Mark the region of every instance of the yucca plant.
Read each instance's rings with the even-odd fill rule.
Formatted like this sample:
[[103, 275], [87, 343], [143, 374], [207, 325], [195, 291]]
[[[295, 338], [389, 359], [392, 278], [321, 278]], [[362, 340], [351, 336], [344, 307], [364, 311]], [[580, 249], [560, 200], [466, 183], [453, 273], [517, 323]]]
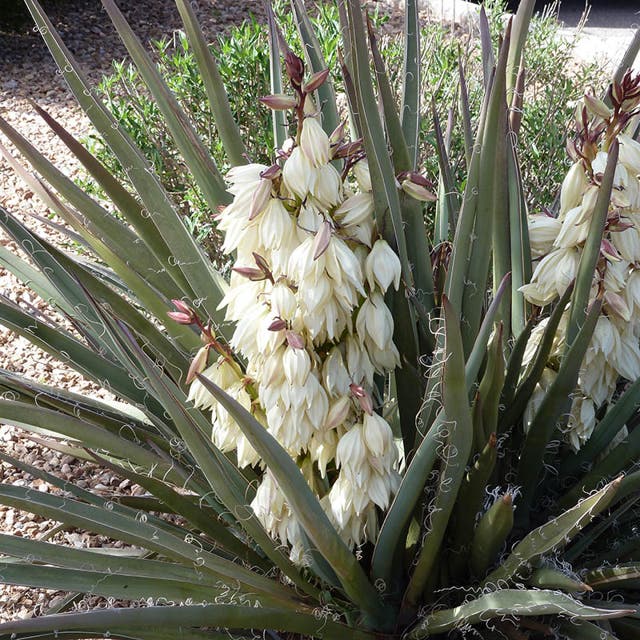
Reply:
[[[587, 96], [572, 154], [578, 167], [564, 185], [560, 219], [569, 218], [567, 201], [583, 207], [578, 266], [543, 300], [534, 299], [531, 286], [551, 290], [540, 265], [531, 276], [531, 259], [552, 249], [555, 224], [534, 223], [530, 244], [515, 144], [523, 86], [522, 52], [534, 2], [523, 1], [496, 54], [485, 47], [486, 99], [475, 123], [465, 100], [464, 72], [460, 70], [461, 122], [467, 138], [468, 177], [459, 202], [438, 117], [432, 122], [439, 146], [439, 194], [416, 166], [418, 130], [427, 109], [421, 104], [417, 4], [407, 0], [403, 95], [399, 102], [390, 90], [375, 36], [355, 0], [340, 1], [342, 73], [349, 107], [349, 129], [341, 122], [333, 89], [301, 0], [291, 0], [307, 59], [293, 55], [271, 15], [272, 95], [263, 98], [274, 113], [273, 165], [249, 165], [216, 68], [188, 2], [176, 0], [201, 71], [232, 170], [225, 181], [112, 0], [103, 1], [212, 211], [216, 211], [234, 267], [228, 283], [210, 265], [142, 155], [87, 86], [79, 68], [35, 0], [25, 1], [77, 99], [127, 171], [135, 193], [128, 191], [43, 109], [35, 107], [110, 197], [114, 211], [106, 210], [67, 178], [1, 118], [0, 128], [33, 169], [28, 170], [3, 148], [3, 153], [43, 202], [69, 224], [73, 238], [94, 256], [90, 261], [60, 250], [3, 210], [0, 223], [28, 255], [26, 260], [2, 248], [0, 260], [68, 321], [34, 315], [5, 298], [0, 303], [1, 322], [115, 394], [113, 405], [0, 372], [0, 419], [31, 431], [55, 434], [80, 457], [96, 461], [148, 490], [143, 499], [98, 495], [2, 454], [0, 458], [56, 487], [50, 494], [0, 484], [1, 503], [125, 542], [127, 553], [79, 549], [7, 535], [0, 537], [2, 582], [146, 602], [141, 606], [49, 615], [0, 624], [0, 638], [136, 638], [160, 640], [239, 637], [359, 639], [440, 637], [612, 639], [633, 640], [640, 632], [638, 597], [640, 550], [636, 508], [639, 491], [637, 380], [620, 380], [595, 409], [593, 429], [571, 449], [571, 396], [584, 382], [594, 329], [602, 317], [624, 322], [620, 291], [603, 283], [614, 276], [611, 234], [635, 230], [637, 159], [635, 136], [640, 81], [629, 74], [614, 79], [607, 104]], [[426, 235], [422, 202], [438, 198], [433, 238]], [[636, 263], [628, 261], [618, 281], [630, 282]], [[488, 43], [486, 21], [481, 13], [482, 38]], [[606, 450], [623, 428], [622, 441]]]

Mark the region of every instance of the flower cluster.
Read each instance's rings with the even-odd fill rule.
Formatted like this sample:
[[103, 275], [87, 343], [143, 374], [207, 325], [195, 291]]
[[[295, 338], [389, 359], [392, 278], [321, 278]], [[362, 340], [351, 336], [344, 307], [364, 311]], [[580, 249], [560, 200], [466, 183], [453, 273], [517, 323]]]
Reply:
[[[386, 373], [399, 365], [399, 356], [392, 339], [394, 323], [384, 298], [389, 287], [399, 288], [401, 271], [398, 257], [376, 229], [369, 171], [359, 144], [345, 141], [342, 126], [329, 137], [324, 131], [301, 82], [297, 82], [298, 97], [272, 96], [264, 101], [272, 108], [297, 107], [298, 135], [278, 151], [278, 162], [270, 167], [252, 163], [232, 169], [228, 175], [233, 202], [220, 213], [219, 227], [224, 233], [223, 251], [235, 256], [228, 292], [222, 303], [228, 320], [236, 324], [230, 347], [246, 364], [242, 371], [227, 353], [223, 354], [202, 373], [251, 411], [296, 462], [321, 501], [326, 512], [351, 547], [373, 539], [377, 532], [377, 508], [386, 509], [398, 485], [398, 450], [389, 424], [373, 409], [374, 375]], [[251, 506], [270, 534], [290, 546], [292, 558], [302, 562], [303, 543], [299, 527], [273, 476], [266, 470]], [[198, 407], [212, 408], [213, 441], [224, 452], [236, 451], [240, 466], [260, 464], [259, 458], [230, 417], [196, 379], [190, 387], [190, 397]]]
[[[640, 376], [640, 144], [622, 131], [640, 105], [640, 76], [634, 79], [629, 72], [620, 83], [615, 83], [610, 90], [612, 108], [588, 94], [578, 112], [579, 135], [571, 150], [574, 161], [562, 184], [558, 218], [543, 214], [530, 216], [529, 226], [532, 254], [538, 261], [530, 283], [520, 289], [528, 301], [539, 306], [547, 305], [563, 293], [575, 277], [600, 189], [610, 147], [615, 138], [619, 144], [619, 153], [599, 260], [591, 291], [591, 299], [601, 296], [604, 303], [588, 351], [583, 361], [569, 420], [568, 439], [576, 450], [589, 438], [595, 426], [597, 409], [613, 399], [619, 378], [634, 380]], [[552, 348], [552, 358], [557, 358], [564, 348], [564, 333], [568, 319], [566, 310]], [[525, 361], [529, 362], [546, 327], [546, 319], [535, 328]], [[555, 379], [555, 370], [550, 366], [545, 370], [537, 391], [539, 398]], [[529, 422], [539, 401], [534, 394], [528, 409]]]

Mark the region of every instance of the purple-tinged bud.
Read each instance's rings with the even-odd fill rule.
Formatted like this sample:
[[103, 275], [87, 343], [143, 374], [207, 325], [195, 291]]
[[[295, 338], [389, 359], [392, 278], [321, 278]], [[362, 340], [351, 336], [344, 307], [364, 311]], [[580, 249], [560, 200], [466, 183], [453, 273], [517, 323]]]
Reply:
[[303, 338], [297, 333], [291, 330], [286, 330], [285, 335], [287, 343], [291, 348], [296, 349], [305, 349], [305, 342]]
[[180, 324], [189, 325], [193, 324], [193, 318], [188, 314], [180, 312], [167, 312], [167, 316], [176, 322]]
[[271, 272], [268, 264], [265, 258], [256, 252], [252, 252], [252, 255], [258, 268], [265, 274], [270, 274]]
[[623, 259], [620, 254], [613, 244], [607, 239], [603, 238], [601, 245], [601, 254], [607, 259], [611, 261], [617, 262]]
[[342, 121], [334, 130], [329, 137], [330, 144], [333, 145], [340, 143], [344, 139], [346, 125], [346, 121]]
[[304, 74], [304, 64], [303, 60], [291, 51], [288, 51], [284, 58], [286, 72], [291, 81], [294, 86], [300, 87], [302, 83]]
[[357, 140], [352, 142], [341, 144], [337, 146], [333, 153], [333, 158], [345, 158], [350, 157], [361, 152], [363, 147], [363, 143], [361, 138]]
[[423, 186], [411, 181], [410, 179], [406, 179], [401, 184], [401, 189], [410, 196], [418, 200], [428, 202], [436, 200], [436, 196]]
[[205, 345], [199, 349], [196, 355], [192, 361], [189, 368], [186, 379], [186, 384], [190, 384], [197, 376], [200, 373], [206, 368], [207, 364], [208, 356], [210, 345]]
[[267, 180], [273, 180], [281, 176], [282, 171], [280, 166], [276, 162], [269, 167], [260, 173], [260, 177]]
[[285, 94], [271, 94], [271, 95], [260, 97], [259, 101], [264, 104], [269, 108], [273, 110], [287, 110], [295, 108], [297, 105], [296, 97]]
[[332, 225], [326, 220], [325, 220], [316, 234], [314, 240], [312, 248], [313, 250], [313, 260], [317, 260], [328, 248], [332, 234]]
[[611, 109], [601, 100], [590, 94], [585, 94], [584, 99], [585, 105], [590, 113], [594, 115], [598, 116], [608, 121], [612, 114]]
[[232, 270], [242, 276], [252, 281], [258, 281], [265, 280], [268, 276], [260, 269], [249, 267], [233, 267]]
[[181, 324], [188, 325], [194, 324], [197, 318], [195, 312], [185, 303], [181, 300], [177, 299], [173, 299], [172, 302], [178, 311], [173, 311], [167, 312], [167, 316], [173, 320]]
[[264, 209], [270, 198], [272, 184], [271, 180], [262, 178], [259, 183], [258, 186], [254, 192], [252, 198], [249, 215], [249, 220], [255, 219]]
[[611, 291], [605, 291], [604, 296], [604, 301], [605, 307], [609, 313], [617, 316], [625, 322], [629, 322], [631, 318], [631, 311], [625, 300], [618, 294]]
[[327, 429], [332, 429], [342, 424], [347, 418], [350, 412], [351, 404], [349, 397], [345, 396], [341, 396], [336, 402], [332, 404], [327, 415], [327, 421], [325, 425]]
[[353, 383], [349, 387], [352, 394], [357, 400], [361, 408], [366, 414], [371, 415], [373, 414], [373, 404], [372, 399], [370, 395], [363, 386]]
[[303, 84], [302, 89], [303, 93], [307, 94], [312, 92], [319, 88], [326, 80], [329, 74], [329, 70], [328, 68], [313, 74], [308, 81]]
[[278, 332], [283, 330], [287, 328], [287, 322], [280, 317], [274, 319], [270, 325], [268, 326], [268, 330], [271, 331]]

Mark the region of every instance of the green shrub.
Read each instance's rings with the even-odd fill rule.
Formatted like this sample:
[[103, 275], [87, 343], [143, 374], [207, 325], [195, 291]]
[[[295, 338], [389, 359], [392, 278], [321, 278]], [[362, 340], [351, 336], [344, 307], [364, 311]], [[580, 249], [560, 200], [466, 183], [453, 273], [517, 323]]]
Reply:
[[[553, 202], [564, 173], [564, 133], [584, 86], [603, 84], [595, 65], [578, 65], [571, 62], [572, 42], [559, 37], [559, 24], [553, 11], [533, 18], [525, 59], [528, 96], [523, 108], [520, 151], [526, 199], [531, 211], [539, 211]], [[113, 72], [100, 83], [99, 92], [111, 110], [151, 161], [168, 191], [176, 195], [187, 224], [215, 257], [219, 240], [212, 217], [199, 190], [179, 156], [158, 110], [149, 96], [135, 67], [127, 62], [115, 62]], [[273, 140], [270, 112], [255, 99], [269, 93], [269, 47], [266, 27], [253, 19], [231, 28], [211, 45], [230, 99], [232, 110], [243, 134], [249, 156], [256, 161], [269, 164]], [[452, 36], [450, 28], [437, 22], [422, 26], [422, 48], [424, 109], [420, 135], [421, 162], [431, 178], [439, 174], [429, 101], [433, 99], [441, 122], [446, 123], [449, 107], [459, 100], [459, 63], [465, 68], [472, 114], [477, 118], [482, 92], [482, 64], [479, 38]], [[198, 132], [221, 167], [227, 167], [224, 151], [217, 134], [202, 82], [187, 40], [182, 32], [152, 43], [159, 68]], [[338, 64], [339, 34], [337, 9], [332, 3], [318, 5], [313, 24], [329, 67], [335, 70]], [[399, 95], [404, 46], [399, 36], [383, 35], [380, 44], [394, 91]], [[463, 186], [466, 169], [462, 128], [458, 121], [452, 130], [450, 159], [456, 173], [456, 183]], [[89, 138], [91, 151], [123, 180], [124, 175], [116, 159], [98, 135]], [[506, 15], [502, 0], [486, 3], [494, 44], [498, 39]], [[287, 42], [296, 42], [296, 27], [290, 13], [284, 13], [281, 25]], [[386, 23], [386, 16], [376, 15], [373, 19], [378, 28]], [[91, 190], [90, 182], [84, 179], [81, 183]]]

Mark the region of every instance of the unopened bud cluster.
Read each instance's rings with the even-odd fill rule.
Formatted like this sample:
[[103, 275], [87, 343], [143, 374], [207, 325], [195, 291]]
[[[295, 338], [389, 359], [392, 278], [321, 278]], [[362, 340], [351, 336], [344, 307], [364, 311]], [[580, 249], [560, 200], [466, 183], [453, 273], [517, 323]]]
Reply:
[[[236, 324], [230, 347], [247, 363], [243, 374], [223, 355], [202, 373], [250, 410], [298, 464], [302, 472], [345, 541], [352, 546], [374, 539], [377, 532], [377, 509], [386, 509], [398, 485], [398, 451], [389, 425], [375, 410], [373, 398], [374, 375], [386, 373], [399, 365], [399, 354], [392, 340], [394, 323], [384, 297], [388, 287], [399, 288], [401, 267], [397, 256], [376, 230], [369, 172], [359, 144], [344, 141], [343, 128], [328, 137], [317, 118], [307, 106], [298, 127], [298, 142], [290, 139], [278, 153], [279, 162], [271, 167], [255, 164], [236, 167], [227, 174], [233, 201], [220, 215], [219, 227], [224, 233], [223, 251], [236, 255], [228, 292], [222, 303], [228, 320]], [[292, 558], [302, 563], [303, 544], [300, 529], [274, 477], [266, 470], [251, 507], [271, 534], [290, 547]], [[237, 451], [239, 465], [260, 465], [261, 461], [230, 417], [196, 379], [191, 386], [190, 397], [198, 406], [213, 409], [213, 441], [223, 452]], [[340, 173], [332, 161], [347, 154], [344, 170]], [[283, 97], [272, 98], [273, 106], [288, 106]]]
[[[529, 226], [532, 254], [538, 261], [530, 283], [521, 288], [528, 301], [539, 306], [547, 305], [563, 293], [575, 277], [589, 229], [611, 145], [617, 140], [619, 150], [605, 230], [591, 293], [592, 300], [599, 296], [603, 298], [603, 309], [581, 368], [577, 392], [574, 396], [567, 435], [572, 446], [577, 449], [589, 438], [595, 426], [597, 409], [613, 400], [619, 379], [636, 380], [640, 374], [640, 144], [622, 131], [640, 104], [639, 77], [633, 79], [629, 72], [622, 82], [614, 85], [611, 90], [613, 108], [592, 96], [587, 96], [578, 111], [579, 136], [571, 149], [574, 161], [562, 184], [559, 216], [555, 218], [542, 214], [531, 216]], [[552, 366], [546, 368], [528, 409], [530, 420], [556, 375]], [[568, 311], [564, 312], [550, 358], [555, 359], [564, 351]], [[525, 360], [531, 360], [547, 324], [544, 320], [534, 330]]]

